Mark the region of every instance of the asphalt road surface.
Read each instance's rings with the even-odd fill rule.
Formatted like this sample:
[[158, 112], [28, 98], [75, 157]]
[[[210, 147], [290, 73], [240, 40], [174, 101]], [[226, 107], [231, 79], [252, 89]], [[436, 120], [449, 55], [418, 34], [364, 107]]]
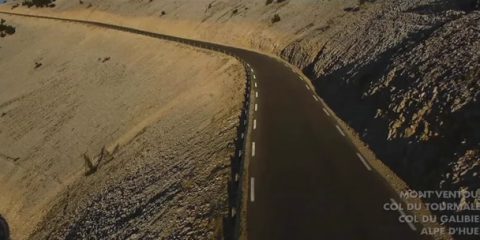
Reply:
[[253, 87], [254, 91], [259, 93], [256, 100], [257, 110], [254, 114], [255, 127], [252, 136], [255, 146], [255, 153], [251, 156], [249, 170], [250, 185], [248, 211], [248, 238], [253, 240], [272, 239], [337, 239], [341, 240], [356, 239], [394, 239], [405, 240], [422, 239], [415, 226], [399, 222], [400, 213], [396, 211], [385, 211], [383, 207], [385, 203], [398, 202], [396, 194], [388, 185], [370, 166], [345, 135], [344, 131], [335, 123], [327, 109], [311, 89], [297, 74], [281, 63], [269, 57], [253, 53], [238, 53], [241, 57], [250, 63], [255, 72], [257, 87]]
[[[406, 213], [397, 211], [384, 211], [384, 203], [399, 202], [397, 195], [379, 174], [375, 172], [359, 153], [340, 127], [336, 123], [322, 101], [302, 78], [283, 63], [269, 56], [247, 50], [205, 42], [191, 40], [119, 26], [95, 22], [81, 21], [74, 21], [153, 37], [175, 41], [225, 52], [235, 55], [249, 64], [247, 68], [252, 74], [251, 94], [253, 121], [249, 125], [251, 133], [250, 138], [248, 189], [248, 195], [247, 234], [249, 240], [275, 240], [279, 239], [292, 240], [324, 239], [329, 240], [386, 240], [404, 240], [429, 239], [420, 235], [416, 225], [399, 222], [399, 217]], [[43, 17], [48, 19], [65, 20], [49, 17]]]

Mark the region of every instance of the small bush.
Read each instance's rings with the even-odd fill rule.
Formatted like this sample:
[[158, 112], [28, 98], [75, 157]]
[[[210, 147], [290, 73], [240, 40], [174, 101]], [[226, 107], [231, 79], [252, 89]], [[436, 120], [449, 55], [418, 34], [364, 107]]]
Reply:
[[3, 19], [1, 19], [0, 22], [0, 37], [6, 37], [7, 35], [11, 35], [15, 33], [16, 29], [15, 27], [8, 25], [6, 25], [6, 21]]
[[358, 0], [358, 5], [360, 5], [360, 6], [368, 2], [370, 3], [374, 3], [376, 1], [374, 0]]
[[84, 163], [85, 171], [84, 175], [87, 176], [92, 174], [96, 172], [98, 168], [98, 166], [93, 163], [93, 161], [90, 156], [85, 153], [84, 155], [83, 153]]
[[271, 22], [274, 23], [279, 22], [281, 19], [279, 15], [277, 14], [276, 14], [272, 17]]
[[111, 161], [113, 158], [113, 154], [116, 150], [118, 146], [115, 147], [112, 152], [107, 151], [105, 145], [101, 150], [100, 154], [95, 157], [91, 157], [86, 153], [83, 154], [83, 155], [85, 170], [84, 176], [88, 176], [96, 172], [99, 168], [105, 162]]
[[[275, 0], [267, 0], [266, 3], [266, 5], [268, 5], [274, 2], [274, 1]], [[278, 3], [286, 2], [288, 0], [276, 0], [275, 2]]]
[[106, 57], [102, 59], [100, 58], [99, 60], [103, 63], [104, 63], [110, 60], [112, 58], [110, 57]]
[[348, 7], [344, 8], [344, 11], [349, 12], [356, 12], [360, 10], [360, 8], [358, 7]]
[[55, 7], [54, 0], [24, 0], [22, 3], [23, 6], [32, 7]]
[[238, 13], [238, 9], [234, 9], [232, 12], [232, 14], [237, 14]]

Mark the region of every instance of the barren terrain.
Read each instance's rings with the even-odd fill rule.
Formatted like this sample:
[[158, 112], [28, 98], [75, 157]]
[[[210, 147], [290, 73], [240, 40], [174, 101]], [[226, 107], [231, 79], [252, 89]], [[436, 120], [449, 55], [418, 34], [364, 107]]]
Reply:
[[[473, 0], [458, 1], [452, 0], [398, 0], [356, 1], [352, 0], [332, 1], [327, 0], [273, 1], [269, 4], [262, 0], [152, 0], [125, 1], [111, 0], [89, 0], [81, 1], [57, 0], [55, 8], [31, 9], [19, 7], [12, 11], [107, 22], [152, 31], [250, 48], [280, 56], [297, 67], [310, 78], [317, 91], [342, 120], [350, 126], [378, 157], [414, 189], [477, 190], [480, 186], [480, 111], [480, 41], [480, 23], [479, 1]], [[2, 8], [9, 11], [13, 3]]]
[[[249, 0], [234, 1], [190, 0], [139, 1], [88, 0], [81, 4], [75, 1], [57, 0], [55, 8], [41, 9], [16, 9], [16, 11], [106, 22], [175, 35], [251, 48], [278, 55], [295, 65], [311, 78], [318, 92], [344, 121], [348, 123], [385, 163], [415, 188], [477, 189], [480, 181], [478, 172], [480, 135], [478, 125], [479, 84], [479, 42], [474, 40], [480, 35], [478, 4], [477, 0], [455, 1], [451, 0], [439, 1], [432, 0], [358, 1], [350, 0], [338, 1], [316, 0], [270, 2]], [[280, 17], [274, 21], [275, 14]]]
[[[132, 238], [175, 238], [212, 237], [226, 211], [226, 187], [233, 141], [243, 98], [244, 75], [242, 65], [231, 58], [208, 51], [201, 51], [160, 40], [92, 27], [16, 17], [6, 17], [8, 24], [16, 26], [17, 32], [0, 40], [0, 165], [0, 211], [9, 221], [14, 239], [25, 239], [31, 232], [34, 239], [107, 236], [119, 239]], [[88, 158], [98, 169], [94, 173], [84, 165]]]

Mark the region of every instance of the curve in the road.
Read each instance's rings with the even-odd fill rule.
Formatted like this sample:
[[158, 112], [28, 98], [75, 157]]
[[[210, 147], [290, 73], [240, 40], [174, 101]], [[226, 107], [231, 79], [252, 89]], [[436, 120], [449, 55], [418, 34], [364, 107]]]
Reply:
[[[366, 239], [412, 240], [429, 238], [420, 235], [416, 225], [412, 223], [402, 223], [397, 220], [406, 212], [384, 211], [384, 203], [401, 204], [396, 193], [370, 165], [351, 142], [340, 125], [337, 124], [329, 109], [307, 81], [296, 73], [282, 61], [258, 52], [229, 46], [161, 34], [100, 22], [20, 14], [15, 15], [81, 23], [173, 41], [229, 54], [243, 61], [249, 75], [250, 87], [247, 94], [246, 109], [244, 123], [246, 132], [240, 131], [242, 148], [238, 150], [238, 156], [248, 163], [247, 170], [248, 176], [234, 176], [235, 181], [242, 178], [248, 181], [245, 187], [247, 196], [247, 238], [257, 240], [282, 239], [337, 239], [341, 240]], [[236, 195], [231, 214], [234, 218], [239, 219], [241, 195]], [[235, 222], [238, 230], [239, 220]], [[0, 13], [13, 14], [9, 12]]]

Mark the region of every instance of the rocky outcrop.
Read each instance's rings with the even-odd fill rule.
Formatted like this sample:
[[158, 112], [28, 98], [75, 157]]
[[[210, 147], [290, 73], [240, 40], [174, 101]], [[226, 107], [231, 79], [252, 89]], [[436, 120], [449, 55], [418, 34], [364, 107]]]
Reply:
[[[344, 29], [326, 33], [324, 37], [316, 35], [289, 44], [282, 52], [282, 56], [303, 69], [313, 80], [317, 90], [339, 116], [358, 132], [364, 142], [368, 143], [379, 157], [416, 190], [438, 189], [465, 192], [474, 192], [480, 189], [480, 43], [480, 13], [476, 2], [457, 4], [451, 1], [424, 1], [420, 4], [412, 1], [395, 1], [377, 5], [358, 13], [353, 24], [342, 25]], [[322, 42], [313, 60], [309, 59], [313, 42]], [[479, 214], [474, 211], [443, 211], [438, 214]], [[463, 204], [478, 201], [473, 198], [451, 200]], [[464, 227], [467, 225], [454, 223], [450, 226]], [[442, 201], [438, 199], [424, 199], [435, 202]]]
[[[460, 164], [469, 169], [474, 169], [475, 161], [461, 161], [462, 156], [469, 155], [469, 159], [473, 158], [479, 147], [480, 137], [480, 130], [477, 124], [480, 116], [479, 99], [480, 95], [480, 66], [479, 59], [480, 15], [478, 11], [465, 11], [464, 5], [459, 6], [448, 2], [440, 3], [432, 1], [421, 4], [411, 1], [397, 1], [378, 5], [365, 10], [354, 19], [355, 24], [345, 24], [342, 31], [330, 32], [327, 38], [316, 35], [302, 39], [287, 46], [282, 52], [282, 56], [303, 69], [305, 73], [311, 76], [320, 93], [340, 116], [352, 126], [382, 159], [416, 188], [436, 188], [453, 183], [451, 178]], [[313, 61], [308, 60], [311, 38], [321, 38], [323, 43]], [[462, 176], [473, 175], [467, 171], [457, 175], [455, 182], [462, 182]], [[479, 187], [470, 183], [470, 187], [475, 189]]]

